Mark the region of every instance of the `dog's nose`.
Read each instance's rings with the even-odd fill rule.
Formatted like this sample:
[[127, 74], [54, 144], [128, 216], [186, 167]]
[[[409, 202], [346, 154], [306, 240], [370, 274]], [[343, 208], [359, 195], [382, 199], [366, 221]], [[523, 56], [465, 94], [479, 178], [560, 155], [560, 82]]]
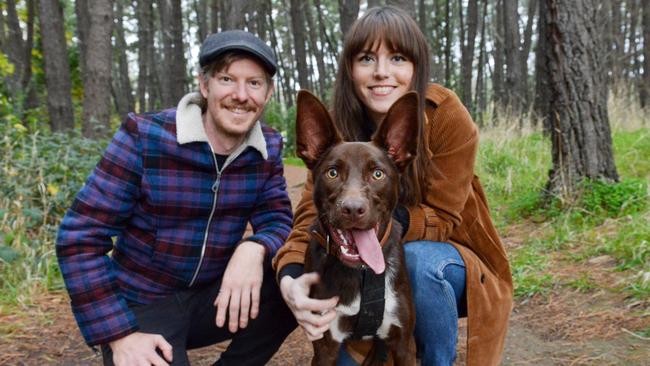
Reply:
[[341, 212], [343, 216], [350, 220], [358, 220], [362, 218], [366, 214], [368, 210], [367, 203], [363, 199], [355, 198], [347, 198], [341, 202]]

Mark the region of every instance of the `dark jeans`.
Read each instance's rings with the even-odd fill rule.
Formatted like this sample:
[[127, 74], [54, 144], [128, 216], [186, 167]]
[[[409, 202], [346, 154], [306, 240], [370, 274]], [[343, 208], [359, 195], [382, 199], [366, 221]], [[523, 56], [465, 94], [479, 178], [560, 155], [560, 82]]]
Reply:
[[[213, 304], [221, 285], [220, 281], [213, 286], [199, 289], [188, 289], [154, 303], [145, 305], [134, 305], [130, 307], [137, 319], [141, 332], [162, 335], [173, 347], [173, 365], [190, 365], [186, 350], [207, 346], [230, 339], [232, 340], [228, 348], [214, 365], [265, 365], [287, 337], [298, 325], [282, 298], [273, 273], [269, 266], [265, 272], [261, 292], [260, 309], [256, 319], [251, 319], [245, 329], [239, 329], [235, 334], [227, 330], [228, 319], [222, 329], [215, 326], [216, 308]], [[111, 348], [103, 345], [102, 349], [104, 365], [113, 365]]]

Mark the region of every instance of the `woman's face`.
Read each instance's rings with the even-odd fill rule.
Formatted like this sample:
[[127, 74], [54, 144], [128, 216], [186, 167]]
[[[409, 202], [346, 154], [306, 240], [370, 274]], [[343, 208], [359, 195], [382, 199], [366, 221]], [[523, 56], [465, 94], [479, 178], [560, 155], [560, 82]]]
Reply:
[[414, 72], [414, 64], [400, 53], [390, 51], [383, 41], [377, 50], [363, 50], [355, 56], [352, 66], [352, 78], [356, 94], [367, 110], [370, 116], [377, 124], [381, 122], [392, 105], [396, 100], [410, 90]]

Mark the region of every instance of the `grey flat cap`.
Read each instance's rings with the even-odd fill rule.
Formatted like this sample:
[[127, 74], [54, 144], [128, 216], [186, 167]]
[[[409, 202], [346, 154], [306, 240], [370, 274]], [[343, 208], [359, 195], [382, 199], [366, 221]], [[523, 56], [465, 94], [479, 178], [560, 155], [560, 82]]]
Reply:
[[248, 32], [240, 30], [231, 30], [209, 35], [202, 44], [199, 54], [199, 63], [202, 68], [217, 58], [216, 57], [226, 51], [233, 50], [240, 50], [248, 52], [255, 56], [266, 65], [272, 76], [276, 73], [277, 69], [276, 60], [272, 50], [269, 46], [256, 36]]

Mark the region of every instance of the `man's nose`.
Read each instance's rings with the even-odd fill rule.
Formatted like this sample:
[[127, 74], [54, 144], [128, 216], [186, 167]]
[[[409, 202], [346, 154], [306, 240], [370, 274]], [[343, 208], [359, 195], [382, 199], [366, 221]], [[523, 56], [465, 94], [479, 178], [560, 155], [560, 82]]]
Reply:
[[237, 83], [235, 87], [235, 90], [233, 90], [232, 98], [240, 102], [245, 102], [248, 98], [248, 92], [246, 88], [246, 84], [244, 83]]

